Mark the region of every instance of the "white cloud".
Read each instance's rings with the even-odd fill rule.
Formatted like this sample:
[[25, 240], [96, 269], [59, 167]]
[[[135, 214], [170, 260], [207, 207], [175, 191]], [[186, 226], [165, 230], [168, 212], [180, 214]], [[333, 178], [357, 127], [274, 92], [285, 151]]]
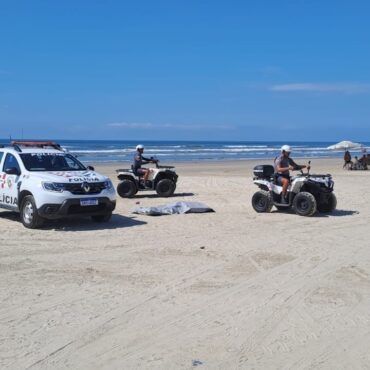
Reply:
[[192, 124], [174, 124], [170, 123], [158, 124], [154, 124], [150, 122], [115, 122], [113, 123], [109, 123], [107, 126], [114, 128], [124, 128], [133, 129], [137, 128], [154, 129], [165, 129], [165, 128], [169, 129], [190, 130], [200, 130], [204, 129], [221, 130], [233, 129], [235, 127], [231, 125], [214, 125]]
[[277, 92], [323, 92], [346, 93], [350, 94], [355, 93], [365, 93], [370, 92], [370, 84], [352, 83], [293, 83], [289, 84], [272, 85], [269, 90]]
[[149, 122], [115, 122], [114, 123], [110, 123], [106, 126], [112, 127], [119, 128], [149, 128], [153, 127], [153, 124]]

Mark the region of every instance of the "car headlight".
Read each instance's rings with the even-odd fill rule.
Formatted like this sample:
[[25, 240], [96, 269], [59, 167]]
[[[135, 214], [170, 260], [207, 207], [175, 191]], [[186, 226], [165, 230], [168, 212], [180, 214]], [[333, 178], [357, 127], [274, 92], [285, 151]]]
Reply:
[[104, 182], [104, 188], [108, 190], [109, 190], [113, 188], [113, 185], [111, 181], [112, 180], [108, 180]]
[[61, 192], [63, 192], [65, 189], [65, 187], [63, 183], [45, 182], [43, 182], [43, 188], [48, 191]]

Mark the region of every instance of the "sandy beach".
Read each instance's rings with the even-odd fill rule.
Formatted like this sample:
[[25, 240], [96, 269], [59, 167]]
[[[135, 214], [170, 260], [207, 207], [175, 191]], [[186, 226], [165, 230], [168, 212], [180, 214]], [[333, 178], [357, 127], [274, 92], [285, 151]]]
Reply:
[[[338, 202], [337, 211], [331, 215], [318, 214], [311, 219], [277, 211], [267, 214], [257, 214], [251, 206], [251, 197], [257, 188], [252, 182], [254, 161], [198, 163], [178, 163], [179, 180], [176, 195], [169, 199], [158, 198], [152, 193], [141, 193], [133, 199], [119, 199], [111, 223], [97, 224], [85, 219], [50, 222], [42, 230], [29, 230], [23, 227], [16, 214], [0, 210], [0, 369], [205, 369], [370, 369], [370, 243], [368, 238], [370, 229], [370, 171], [344, 171], [340, 159], [314, 159], [312, 172], [333, 174]], [[133, 215], [130, 211], [137, 206], [153, 206], [177, 200], [200, 201], [215, 209], [216, 213], [154, 217]], [[98, 171], [109, 176], [117, 184], [114, 165], [95, 166]]]

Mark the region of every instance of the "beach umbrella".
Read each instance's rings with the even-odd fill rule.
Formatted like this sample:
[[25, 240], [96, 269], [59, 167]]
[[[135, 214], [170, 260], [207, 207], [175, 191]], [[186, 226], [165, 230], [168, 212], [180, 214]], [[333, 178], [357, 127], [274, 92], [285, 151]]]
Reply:
[[363, 145], [359, 143], [355, 143], [350, 141], [342, 141], [338, 143], [327, 147], [327, 149], [332, 150], [343, 150], [354, 149], [358, 149], [363, 147]]

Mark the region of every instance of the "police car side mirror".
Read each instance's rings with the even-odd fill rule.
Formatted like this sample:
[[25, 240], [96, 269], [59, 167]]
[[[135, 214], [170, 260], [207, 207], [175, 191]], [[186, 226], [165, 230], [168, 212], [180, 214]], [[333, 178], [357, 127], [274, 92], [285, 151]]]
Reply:
[[20, 171], [15, 167], [9, 167], [11, 168], [6, 168], [5, 171], [6, 174], [11, 175], [15, 175], [19, 176], [20, 175]]
[[87, 169], [91, 171], [94, 171], [96, 169], [92, 166], [87, 166]]

